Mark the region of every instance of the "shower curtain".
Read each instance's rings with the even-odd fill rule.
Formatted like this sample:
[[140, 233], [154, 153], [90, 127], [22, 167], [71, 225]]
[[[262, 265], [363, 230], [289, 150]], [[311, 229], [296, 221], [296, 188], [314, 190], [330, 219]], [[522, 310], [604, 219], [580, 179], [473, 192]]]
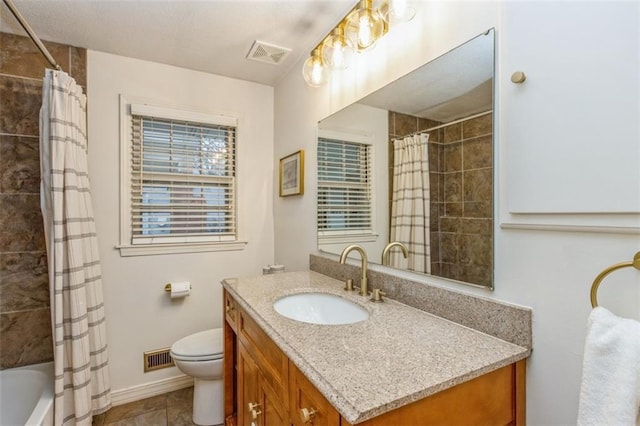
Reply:
[[43, 88], [43, 102], [40, 115], [41, 208], [43, 216], [48, 257], [55, 373], [54, 390], [54, 425], [92, 425], [92, 415], [106, 411], [111, 406], [111, 396], [101, 272], [87, 167], [86, 97], [73, 78], [61, 71], [46, 70]]
[[[430, 206], [428, 148], [428, 134], [420, 134], [394, 140], [394, 163], [390, 241], [398, 241], [404, 243], [408, 249], [408, 269], [417, 272], [430, 273]], [[390, 258], [390, 266], [401, 266], [402, 255], [397, 251], [392, 251]]]

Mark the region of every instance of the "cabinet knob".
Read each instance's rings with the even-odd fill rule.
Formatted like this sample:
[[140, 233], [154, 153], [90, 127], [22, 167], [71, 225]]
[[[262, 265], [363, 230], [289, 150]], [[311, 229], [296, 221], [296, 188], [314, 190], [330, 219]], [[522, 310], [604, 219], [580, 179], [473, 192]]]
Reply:
[[312, 422], [313, 419], [317, 413], [317, 412], [318, 411], [313, 408], [308, 409], [306, 408], [302, 408], [301, 410], [300, 408], [300, 413], [301, 419], [303, 423], [308, 423]]
[[251, 410], [252, 417], [255, 421], [257, 419], [258, 415], [262, 414], [262, 412], [260, 411], [258, 411], [254, 409], [255, 410]]
[[251, 411], [253, 411], [259, 407], [260, 407], [260, 404], [256, 402], [249, 402], [248, 405], [248, 409]]
[[516, 84], [520, 84], [524, 82], [526, 80], [526, 76], [524, 72], [520, 71], [517, 71], [513, 73], [511, 77], [511, 81]]

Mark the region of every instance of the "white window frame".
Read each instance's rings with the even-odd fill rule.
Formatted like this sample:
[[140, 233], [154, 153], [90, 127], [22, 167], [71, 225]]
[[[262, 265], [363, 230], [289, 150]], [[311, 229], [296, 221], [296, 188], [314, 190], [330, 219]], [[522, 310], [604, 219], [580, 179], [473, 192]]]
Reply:
[[[318, 244], [357, 243], [375, 242], [379, 235], [376, 231], [376, 182], [373, 169], [375, 166], [375, 147], [373, 143], [373, 136], [366, 134], [355, 133], [339, 130], [319, 129], [317, 135], [317, 139], [327, 139], [369, 145], [369, 166], [371, 170], [370, 179], [370, 187], [371, 229], [365, 230], [325, 230], [323, 231], [318, 229], [318, 219], [316, 215], [316, 225]], [[316, 193], [316, 212], [318, 212], [318, 198]]]
[[188, 110], [184, 108], [161, 105], [141, 99], [130, 98], [120, 95], [120, 243], [117, 247], [122, 257], [148, 255], [243, 250], [247, 243], [239, 238], [240, 232], [238, 196], [238, 175], [236, 167], [235, 185], [236, 215], [236, 232], [235, 237], [222, 237], [218, 236], [204, 237], [187, 237], [181, 238], [171, 237], [170, 241], [165, 237], [151, 237], [144, 243], [132, 243], [132, 209], [131, 190], [132, 180], [131, 163], [132, 141], [132, 114], [164, 119], [188, 121], [198, 123], [224, 125], [236, 127], [236, 165], [238, 161], [238, 119], [227, 115], [220, 115]]

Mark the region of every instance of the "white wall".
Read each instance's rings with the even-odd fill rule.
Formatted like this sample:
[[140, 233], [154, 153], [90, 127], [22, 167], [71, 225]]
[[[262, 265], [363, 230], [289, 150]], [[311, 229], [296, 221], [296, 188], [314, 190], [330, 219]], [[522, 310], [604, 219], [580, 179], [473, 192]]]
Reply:
[[[496, 151], [497, 195], [495, 241], [495, 292], [487, 292], [428, 277], [427, 282], [532, 307], [534, 326], [533, 353], [528, 362], [527, 409], [528, 425], [575, 425], [587, 318], [590, 311], [589, 292], [593, 279], [606, 266], [631, 259], [640, 248], [640, 215], [615, 213], [614, 197], [625, 198], [625, 210], [640, 211], [638, 193], [631, 193], [639, 181], [640, 149], [637, 124], [638, 21], [640, 6], [637, 2], [619, 2], [608, 8], [609, 2], [419, 2], [416, 19], [391, 31], [375, 50], [359, 56], [356, 64], [321, 89], [305, 87], [298, 66], [275, 89], [275, 158], [302, 148], [307, 151], [306, 194], [303, 198], [275, 199], [276, 258], [297, 270], [308, 267], [308, 253], [316, 251], [315, 210], [315, 142], [316, 122], [398, 77], [492, 27], [496, 27], [497, 47]], [[600, 304], [622, 316], [640, 318], [640, 286], [636, 286], [638, 272], [627, 269], [608, 277], [599, 293]], [[619, 69], [620, 75], [634, 75], [627, 91], [616, 91], [617, 102], [588, 102], [573, 90], [557, 93], [577, 72], [585, 93], [617, 85], [607, 81], [611, 68]], [[533, 202], [518, 192], [518, 201], [525, 200], [530, 214], [515, 214], [509, 211], [510, 195], [537, 183], [550, 188], [557, 184], [563, 188], [547, 192], [537, 190]], [[624, 138], [610, 145], [626, 152], [629, 158], [621, 162], [596, 162], [607, 150], [603, 137], [613, 126], [619, 126], [613, 134]], [[599, 205], [597, 199], [584, 202], [581, 174], [591, 181], [598, 176], [597, 189], [608, 188], [614, 195]], [[608, 57], [623, 61], [604, 65], [593, 54], [589, 43], [595, 36], [600, 47], [620, 52]], [[510, 163], [523, 164], [520, 150], [530, 148], [536, 153], [536, 166], [524, 161], [528, 174], [522, 174]], [[519, 70], [527, 73], [527, 82], [517, 87], [508, 80], [512, 72]], [[542, 132], [546, 145], [559, 148], [541, 151], [535, 147]], [[614, 123], [594, 117], [623, 117]], [[627, 188], [617, 185], [621, 179], [631, 183]], [[572, 205], [573, 188], [580, 196]], [[592, 214], [565, 214], [585, 210]], [[567, 199], [556, 202], [558, 192]], [[573, 65], [589, 62], [588, 68]], [[599, 166], [593, 171], [582, 165]], [[572, 42], [565, 43], [569, 30]], [[515, 102], [521, 107], [512, 111]], [[532, 135], [525, 131], [536, 128]], [[635, 120], [628, 116], [635, 111]]]
[[[96, 221], [102, 264], [112, 385], [114, 393], [181, 374], [175, 367], [143, 374], [142, 351], [167, 347], [180, 338], [194, 332], [222, 325], [221, 278], [260, 274], [262, 266], [274, 262], [273, 206], [273, 108], [274, 92], [272, 87], [94, 51], [88, 51], [88, 97], [89, 167], [93, 190]], [[119, 173], [120, 161], [119, 94], [152, 100], [162, 104], [206, 113], [231, 115], [239, 118], [237, 143], [238, 219], [241, 238], [249, 242], [243, 251], [122, 257], [115, 247], [119, 242]], [[179, 301], [171, 301], [163, 290], [166, 282], [190, 280], [193, 288], [191, 296]]]

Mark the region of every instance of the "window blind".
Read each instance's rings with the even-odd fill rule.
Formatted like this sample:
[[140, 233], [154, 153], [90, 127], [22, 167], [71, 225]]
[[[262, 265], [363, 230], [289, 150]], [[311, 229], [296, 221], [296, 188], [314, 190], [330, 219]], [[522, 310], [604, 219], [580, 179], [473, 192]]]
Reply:
[[371, 145], [324, 138], [318, 138], [318, 166], [318, 214], [317, 221], [318, 231], [326, 235], [335, 234], [365, 233], [372, 231], [371, 168]]
[[131, 196], [131, 218], [132, 244], [184, 242], [227, 241], [236, 239], [235, 136], [237, 129], [233, 126], [208, 124], [139, 115], [132, 115]]

